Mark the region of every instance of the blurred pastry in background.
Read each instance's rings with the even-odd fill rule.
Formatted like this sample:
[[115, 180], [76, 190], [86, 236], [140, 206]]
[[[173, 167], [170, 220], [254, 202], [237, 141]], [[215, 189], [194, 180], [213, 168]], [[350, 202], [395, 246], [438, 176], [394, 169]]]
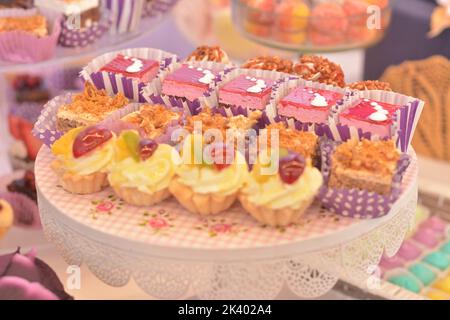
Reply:
[[294, 73], [306, 80], [318, 82], [341, 87], [345, 87], [345, 78], [344, 73], [341, 66], [331, 61], [324, 57], [318, 56], [314, 56], [306, 55], [301, 57], [299, 62], [295, 65], [293, 69]]
[[0, 239], [3, 238], [8, 231], [11, 227], [13, 223], [14, 219], [14, 216], [12, 208], [10, 204], [6, 201], [2, 199], [0, 199]]
[[230, 63], [229, 58], [227, 53], [222, 49], [218, 46], [209, 46], [203, 45], [205, 46], [200, 46], [188, 56], [186, 60], [187, 62], [200, 61], [204, 62], [208, 61], [220, 63]]
[[242, 66], [242, 68], [255, 69], [274, 71], [289, 73], [293, 73], [293, 62], [290, 60], [281, 58], [277, 56], [260, 56], [247, 60]]
[[277, 6], [276, 13], [278, 18], [276, 24], [277, 35], [276, 36], [279, 41], [296, 44], [301, 44], [305, 42], [307, 38], [308, 19], [310, 15], [310, 10], [308, 5], [303, 0], [286, 0], [288, 1], [283, 1]]
[[367, 81], [362, 81], [350, 83], [347, 84], [347, 87], [353, 90], [363, 91], [368, 90], [375, 90], [392, 91], [390, 83], [376, 80], [365, 80]]

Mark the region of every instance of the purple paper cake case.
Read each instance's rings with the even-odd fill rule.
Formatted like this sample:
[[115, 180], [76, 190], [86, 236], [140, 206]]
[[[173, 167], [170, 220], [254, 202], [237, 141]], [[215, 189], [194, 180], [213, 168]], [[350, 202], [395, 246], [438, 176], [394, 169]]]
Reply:
[[202, 106], [208, 105], [207, 99], [213, 99], [213, 101], [217, 101], [217, 97], [216, 88], [217, 84], [221, 79], [222, 75], [228, 72], [235, 67], [231, 64], [227, 64], [212, 62], [202, 62], [194, 61], [196, 62], [182, 63], [178, 62], [172, 64], [166, 69], [160, 72], [156, 79], [155, 79], [142, 88], [141, 93], [145, 101], [152, 103], [155, 98], [158, 99], [162, 98], [168, 101], [172, 104], [182, 104], [184, 101], [162, 95], [162, 85], [165, 78], [171, 73], [181, 68], [183, 64], [188, 64], [198, 68], [220, 71], [215, 80], [209, 85], [209, 89], [204, 95], [204, 96], [192, 102], [187, 102], [188, 105], [196, 105], [198, 104]]
[[110, 31], [112, 35], [127, 33], [137, 31], [139, 27], [143, 11], [144, 5], [144, 0], [102, 0], [102, 8], [110, 11], [110, 13], [112, 24]]
[[[32, 34], [21, 31], [12, 31], [0, 33], [0, 60], [21, 63], [32, 63], [47, 60], [53, 57], [61, 30], [61, 24], [62, 16], [53, 14], [46, 12], [42, 12], [48, 20], [49, 27], [49, 35], [42, 37], [38, 37]], [[13, 16], [16, 17], [25, 17], [37, 14], [39, 12], [35, 9], [28, 10], [16, 9], [6, 9], [0, 11], [0, 18]]]
[[390, 104], [403, 106], [397, 112], [391, 130], [391, 137], [396, 143], [398, 148], [403, 152], [408, 152], [412, 141], [413, 136], [425, 104], [424, 101], [394, 92], [377, 90], [369, 90], [367, 91], [361, 91], [357, 92], [353, 91], [347, 98], [344, 103], [334, 110], [333, 116], [330, 118], [329, 129], [326, 133], [329, 138], [336, 141], [346, 141], [352, 138], [364, 138], [372, 140], [379, 140], [380, 137], [353, 127], [344, 126], [338, 123], [338, 114], [351, 106], [359, 99], [368, 99]]
[[144, 5], [142, 18], [148, 18], [157, 17], [162, 15], [170, 10], [178, 1], [179, 0], [144, 0]]
[[110, 29], [111, 25], [111, 21], [109, 15], [109, 13], [106, 9], [101, 18], [100, 21], [94, 23], [89, 27], [81, 29], [75, 29], [69, 25], [69, 21], [62, 21], [61, 26], [61, 33], [58, 42], [61, 46], [74, 48], [77, 47], [85, 47], [96, 42], [99, 39]]
[[[99, 71], [101, 68], [111, 61], [119, 54], [126, 55], [137, 58], [160, 61], [160, 67], [159, 74], [163, 73], [169, 66], [177, 61], [177, 55], [157, 49], [147, 48], [137, 48], [133, 49], [128, 49], [104, 54], [94, 59], [85, 67], [83, 69], [80, 74], [85, 81], [90, 81], [99, 89], [104, 89], [111, 95], [121, 92], [128, 98], [135, 102], [146, 102], [141, 92], [145, 86], [150, 85], [139, 81], [139, 79], [125, 77], [120, 74], [109, 73], [103, 71]], [[156, 87], [160, 86], [158, 83], [158, 78], [150, 82]]]
[[324, 184], [320, 190], [317, 197], [325, 208], [337, 214], [348, 217], [363, 219], [369, 219], [378, 218], [388, 214], [396, 200], [399, 198], [401, 191], [401, 184], [403, 176], [411, 161], [410, 157], [406, 154], [402, 154], [398, 162], [396, 171], [393, 178], [391, 195], [381, 195], [377, 193], [358, 189], [336, 188], [329, 188], [328, 183], [331, 169], [332, 155], [338, 143], [330, 141], [323, 140], [320, 145], [322, 161], [322, 172], [324, 179]]
[[334, 141], [331, 127], [330, 128], [328, 123], [321, 124], [315, 123], [304, 123], [294, 118], [282, 116], [278, 114], [278, 105], [282, 99], [288, 95], [292, 90], [300, 86], [304, 86], [316, 89], [332, 91], [344, 94], [344, 99], [337, 102], [337, 106], [332, 108], [339, 108], [350, 95], [354, 94], [347, 90], [337, 87], [316, 82], [308, 81], [291, 75], [290, 77], [278, 83], [275, 89], [270, 102], [266, 109], [265, 117], [264, 121], [267, 126], [274, 123], [283, 122], [289, 127], [301, 131], [315, 132], [319, 137], [326, 136]]
[[60, 107], [71, 102], [72, 102], [73, 93], [68, 93], [63, 95], [55, 97], [51, 100], [44, 106], [42, 111], [38, 119], [35, 124], [32, 132], [34, 136], [43, 142], [46, 146], [50, 146], [64, 134], [57, 129], [57, 113]]
[[[254, 78], [270, 79], [270, 80], [274, 81], [273, 87], [269, 104], [273, 102], [273, 96], [277, 88], [281, 82], [287, 81], [290, 75], [283, 73], [274, 71], [260, 70], [256, 69], [230, 68], [220, 75], [217, 83], [212, 94], [209, 97], [205, 98], [205, 106], [212, 108], [219, 108], [219, 90], [228, 83], [242, 75], [245, 75]], [[272, 110], [272, 107], [266, 106], [265, 110]], [[236, 106], [239, 107], [245, 107], [243, 106]]]

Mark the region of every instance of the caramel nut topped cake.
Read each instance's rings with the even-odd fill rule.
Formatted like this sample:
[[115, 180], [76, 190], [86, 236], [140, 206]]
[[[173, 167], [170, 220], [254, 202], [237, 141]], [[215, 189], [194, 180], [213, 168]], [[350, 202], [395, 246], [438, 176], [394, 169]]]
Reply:
[[[242, 132], [251, 129], [258, 121], [262, 115], [262, 111], [254, 111], [249, 113], [247, 117], [242, 115], [239, 115], [231, 117], [226, 117], [222, 115], [217, 113], [213, 114], [210, 109], [206, 109], [197, 115], [187, 117], [186, 122], [185, 129], [192, 133], [193, 133], [196, 128], [194, 124], [200, 122], [202, 126], [202, 135], [208, 130], [213, 129], [218, 130], [222, 133], [222, 137], [226, 137], [227, 130], [235, 136], [239, 135], [241, 131]], [[204, 141], [207, 143], [210, 143], [214, 141]]]
[[17, 31], [23, 31], [34, 35], [38, 37], [44, 37], [48, 35], [47, 25], [47, 21], [45, 17], [41, 15], [32, 15], [34, 16], [18, 17], [8, 17], [0, 18], [0, 33], [4, 32]]
[[196, 50], [192, 52], [186, 60], [186, 61], [190, 62], [197, 61], [210, 61], [220, 63], [228, 63], [229, 59], [227, 53], [222, 49], [218, 46], [201, 46], [197, 48], [196, 49]]
[[391, 192], [392, 180], [397, 168], [397, 164], [400, 158], [400, 154], [392, 140], [378, 141], [374, 141], [364, 140], [360, 141], [354, 140], [349, 140], [336, 148], [332, 158], [331, 175], [330, 173], [329, 187], [342, 188], [356, 188], [375, 192], [381, 194], [388, 194]]
[[241, 66], [242, 68], [257, 69], [282, 72], [287, 73], [293, 73], [293, 62], [287, 59], [283, 59], [277, 56], [261, 56], [249, 60]]
[[318, 137], [315, 133], [309, 132], [305, 132], [292, 129], [287, 127], [282, 123], [270, 124], [272, 125], [267, 126], [268, 146], [270, 146], [271, 140], [271, 130], [278, 130], [279, 140], [279, 147], [295, 152], [301, 155], [306, 158], [310, 158], [313, 160], [315, 160], [317, 156], [318, 144]]
[[355, 82], [347, 84], [347, 87], [353, 90], [365, 91], [366, 90], [375, 90], [392, 91], [391, 86], [388, 82], [384, 82], [376, 80], [367, 80], [365, 81]]
[[58, 110], [57, 117], [57, 128], [64, 132], [77, 127], [93, 125], [103, 120], [115, 111], [127, 105], [128, 101], [122, 93], [118, 93], [116, 96], [112, 97], [107, 94], [105, 90], [97, 90], [92, 83], [86, 81], [84, 92], [74, 95], [71, 103], [64, 105]]
[[344, 74], [342, 68], [337, 64], [331, 61], [326, 58], [319, 56], [310, 56], [306, 55], [301, 57], [299, 63], [296, 64], [293, 69], [293, 72], [301, 77], [306, 80], [313, 81], [341, 87], [345, 87]]
[[143, 129], [146, 134], [148, 138], [153, 139], [165, 133], [168, 125], [173, 121], [179, 120], [181, 116], [181, 112], [176, 112], [169, 109], [164, 106], [159, 104], [155, 105], [146, 104], [141, 106], [139, 110], [128, 115], [121, 119], [132, 124], [134, 124]]

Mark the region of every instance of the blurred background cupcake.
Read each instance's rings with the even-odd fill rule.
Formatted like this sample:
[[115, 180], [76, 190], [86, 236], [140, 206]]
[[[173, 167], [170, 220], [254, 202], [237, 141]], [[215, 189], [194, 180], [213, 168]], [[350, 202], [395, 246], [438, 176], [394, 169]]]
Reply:
[[112, 20], [112, 27], [110, 30], [112, 34], [121, 34], [136, 31], [139, 27], [142, 16], [144, 5], [145, 0], [102, 0], [102, 7], [107, 9]]

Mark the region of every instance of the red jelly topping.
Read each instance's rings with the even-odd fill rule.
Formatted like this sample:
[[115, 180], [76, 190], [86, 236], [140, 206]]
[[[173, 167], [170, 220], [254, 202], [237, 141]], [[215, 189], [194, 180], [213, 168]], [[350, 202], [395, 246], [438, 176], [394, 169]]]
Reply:
[[112, 132], [109, 130], [100, 126], [94, 126], [86, 129], [79, 133], [75, 140], [73, 144], [73, 154], [74, 158], [79, 158], [87, 154], [108, 141], [113, 137]]
[[281, 159], [279, 165], [279, 174], [282, 181], [287, 184], [292, 184], [296, 182], [300, 178], [304, 171], [306, 166], [305, 159], [301, 155], [294, 153], [290, 153], [289, 155]]
[[158, 145], [154, 140], [148, 139], [144, 139], [140, 141], [139, 146], [139, 153], [141, 160], [145, 161], [146, 160], [153, 156], [154, 152], [158, 149]]
[[214, 167], [219, 171], [221, 171], [225, 169], [231, 165], [234, 159], [234, 149], [227, 146], [219, 143], [220, 144], [213, 145], [210, 152], [211, 158], [213, 162]]
[[[100, 71], [116, 73], [120, 73], [127, 77], [141, 78], [144, 75], [151, 70], [155, 68], [159, 68], [159, 62], [154, 60], [148, 60], [139, 58], [125, 56], [120, 54], [110, 62], [101, 68]], [[140, 66], [132, 67], [136, 63], [135, 58], [141, 61]], [[126, 70], [134, 70], [131, 72]]]
[[[372, 100], [366, 99], [358, 100], [354, 106], [342, 112], [341, 116], [358, 120], [361, 120], [376, 124], [389, 124], [393, 122], [393, 117], [400, 106], [379, 102]], [[372, 114], [377, 112], [376, 107], [372, 104], [376, 104], [380, 106], [389, 113], [386, 114], [387, 118], [387, 121], [374, 121], [369, 118]]]
[[[336, 92], [326, 90], [310, 88], [311, 87], [298, 87], [291, 92], [284, 98], [280, 102], [283, 106], [288, 105], [293, 105], [298, 107], [315, 109], [316, 110], [328, 110], [335, 105], [340, 100], [343, 98], [343, 94]], [[313, 100], [316, 98], [317, 94], [325, 98], [328, 106], [324, 107], [319, 107], [312, 104]]]

